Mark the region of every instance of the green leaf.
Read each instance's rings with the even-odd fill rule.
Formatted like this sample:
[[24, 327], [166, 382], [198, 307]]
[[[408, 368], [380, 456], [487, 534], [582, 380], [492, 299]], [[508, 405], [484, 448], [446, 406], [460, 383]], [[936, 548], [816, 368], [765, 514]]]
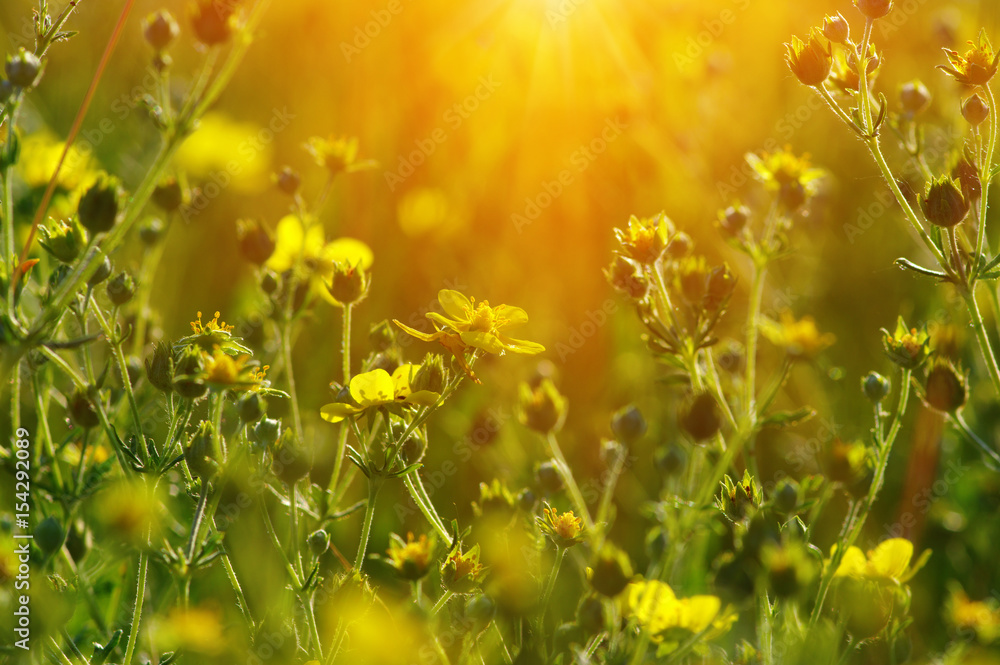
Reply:
[[760, 421], [761, 427], [787, 428], [804, 422], [816, 415], [816, 411], [809, 407], [805, 407], [794, 411], [782, 411], [771, 414]]

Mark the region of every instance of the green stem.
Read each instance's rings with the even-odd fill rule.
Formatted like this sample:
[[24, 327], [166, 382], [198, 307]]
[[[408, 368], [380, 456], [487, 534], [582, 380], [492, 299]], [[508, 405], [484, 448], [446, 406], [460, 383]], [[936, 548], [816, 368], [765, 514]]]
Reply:
[[[292, 321], [290, 317], [286, 317], [285, 322], [282, 327], [281, 340], [282, 355], [289, 391], [293, 415], [293, 421], [296, 433], [300, 438], [303, 434], [301, 416], [297, 397], [296, 386], [292, 361], [291, 344], [291, 333]], [[290, 300], [294, 299], [289, 295]]]
[[277, 535], [267, 510], [265, 503], [261, 499], [259, 506], [265, 528], [275, 548], [280, 555], [294, 585], [296, 589], [301, 588], [302, 583], [296, 570], [289, 559], [281, 542]]
[[758, 632], [759, 636], [762, 660], [762, 665], [774, 665], [773, 649], [772, 608], [767, 596], [766, 588], [758, 593]]
[[870, 135], [874, 132], [871, 108], [871, 100], [867, 68], [868, 64], [868, 51], [874, 24], [874, 19], [867, 17], [861, 47], [861, 51], [858, 55], [859, 85], [860, 103], [865, 132]]
[[541, 614], [539, 618], [540, 624], [544, 619], [547, 605], [553, 591], [567, 548], [557, 546], [557, 550], [555, 559], [540, 600]]
[[757, 346], [759, 335], [760, 313], [767, 269], [766, 263], [755, 260], [748, 310], [747, 327], [746, 333], [747, 337], [744, 388], [744, 402], [747, 417], [751, 423], [755, 422], [756, 408], [756, 366]]
[[48, 638], [49, 643], [55, 653], [56, 659], [61, 665], [73, 665], [72, 661], [65, 654], [56, 640], [50, 635]]
[[91, 308], [103, 332], [111, 346], [127, 397], [135, 428], [140, 440], [140, 454], [146, 462], [146, 449], [143, 431], [141, 414], [137, 403], [129, 376], [127, 362], [122, 349], [121, 340], [116, 337], [108, 321], [103, 315], [95, 300], [91, 298]]
[[239, 607], [251, 634], [252, 640], [257, 627], [253, 618], [240, 583], [237, 577], [228, 552], [223, 551], [220, 556], [222, 563], [230, 582], [236, 596]]
[[437, 513], [416, 470], [404, 476], [404, 483], [410, 495], [418, 507], [429, 523], [437, 532], [446, 543], [451, 541], [451, 536], [440, 517]]
[[304, 572], [302, 560], [298, 524], [298, 507], [296, 487], [297, 483], [292, 483], [289, 487], [290, 519], [290, 531], [292, 555], [292, 559], [300, 578], [304, 578]]
[[586, 504], [569, 466], [562, 452], [554, 432], [549, 432], [547, 436], [550, 451], [556, 463], [556, 467], [561, 476], [576, 510], [583, 519], [588, 532], [593, 533], [594, 524]]
[[988, 198], [993, 158], [995, 153], [998, 130], [998, 124], [1000, 120], [997, 116], [998, 111], [994, 94], [990, 86], [986, 83], [983, 87], [987, 93], [990, 111], [990, 131], [986, 156], [981, 168], [981, 173], [985, 172], [986, 176], [982, 180], [982, 189], [980, 202], [979, 225], [977, 237], [975, 262], [977, 269], [986, 243], [986, 229], [988, 206]]
[[198, 504], [193, 518], [186, 553], [186, 561], [189, 567], [194, 558], [195, 551], [199, 538], [199, 534], [208, 503], [209, 493], [209, 484], [206, 479], [202, 478], [202, 485]]
[[430, 616], [436, 616], [444, 607], [447, 603], [455, 594], [449, 590], [445, 590], [442, 595], [431, 609], [430, 612]]
[[[351, 304], [343, 305], [342, 320], [342, 357], [343, 385], [348, 387], [350, 380], [350, 349], [351, 327]], [[346, 423], [342, 423], [338, 437], [334, 467], [329, 485], [330, 489], [335, 489], [339, 481], [345, 456], [348, 428]]]
[[148, 559], [146, 551], [142, 550], [139, 554], [137, 590], [136, 599], [132, 616], [132, 622], [128, 641], [124, 658], [123, 665], [131, 665], [132, 658], [136, 647], [139, 627], [140, 623], [145, 592]]
[[367, 550], [374, 513], [375, 502], [378, 493], [381, 487], [381, 479], [375, 478], [369, 479], [369, 489], [368, 498], [362, 530], [357, 553], [354, 564], [354, 569], [356, 573], [360, 575], [362, 566]]
[[963, 295], [968, 309], [981, 351], [987, 366], [995, 390], [1000, 395], [1000, 367], [988, 336], [982, 316], [980, 312], [973, 287]]

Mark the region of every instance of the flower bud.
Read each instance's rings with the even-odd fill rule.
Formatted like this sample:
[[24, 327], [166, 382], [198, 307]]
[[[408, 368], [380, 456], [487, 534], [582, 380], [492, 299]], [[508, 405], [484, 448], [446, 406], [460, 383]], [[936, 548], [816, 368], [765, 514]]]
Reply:
[[100, 424], [100, 420], [92, 402], [86, 393], [78, 390], [74, 393], [69, 402], [69, 411], [71, 419], [76, 425], [86, 429], [91, 429], [96, 427]]
[[265, 418], [256, 423], [250, 433], [250, 436], [257, 445], [266, 448], [274, 446], [279, 437], [280, 431], [280, 420]]
[[866, 18], [873, 19], [878, 19], [887, 15], [892, 10], [893, 0], [855, 0], [854, 3], [857, 8]]
[[605, 544], [598, 554], [591, 568], [590, 585], [600, 594], [613, 599], [624, 590], [633, 576], [632, 566], [627, 554], [610, 544]]
[[15, 92], [15, 87], [11, 82], [5, 79], [0, 79], [0, 105], [6, 104], [6, 103]]
[[144, 245], [151, 247], [156, 245], [163, 237], [166, 231], [166, 226], [162, 219], [153, 217], [144, 221], [139, 230], [139, 236]]
[[428, 353], [420, 367], [415, 374], [411, 383], [411, 389], [413, 393], [424, 391], [439, 393], [443, 391], [447, 382], [447, 374], [442, 356], [435, 353]]
[[86, 233], [77, 219], [73, 218], [68, 223], [52, 220], [52, 225], [39, 227], [39, 243], [51, 256], [64, 263], [72, 263], [80, 256], [87, 243]]
[[159, 183], [155, 189], [151, 197], [154, 203], [165, 212], [169, 213], [178, 210], [185, 202], [186, 194], [182, 186], [175, 177], [168, 177]]
[[962, 105], [962, 114], [966, 121], [975, 127], [981, 124], [988, 119], [990, 112], [990, 107], [977, 92], [966, 100]]
[[680, 259], [689, 255], [693, 249], [694, 243], [688, 234], [679, 231], [669, 242], [665, 251], [665, 255], [672, 259]]
[[647, 424], [642, 414], [635, 405], [629, 405], [619, 410], [612, 416], [611, 425], [612, 432], [622, 443], [629, 444], [635, 442], [645, 434], [647, 428]]
[[717, 404], [714, 397], [708, 393], [701, 393], [694, 398], [689, 407], [681, 416], [679, 420], [682, 428], [696, 442], [702, 442], [711, 438], [720, 430], [722, 422]]
[[14, 86], [21, 88], [29, 88], [35, 84], [41, 71], [41, 61], [35, 54], [21, 47], [16, 55], [8, 58], [5, 67], [5, 71], [10, 82]]
[[654, 461], [657, 469], [667, 476], [672, 476], [677, 474], [682, 470], [686, 460], [686, 456], [683, 449], [679, 446], [675, 444], [670, 444], [657, 450], [655, 456]]
[[289, 166], [285, 166], [275, 176], [275, 181], [278, 187], [281, 191], [289, 196], [295, 196], [298, 191], [301, 184], [301, 178], [299, 174]]
[[631, 261], [617, 254], [610, 267], [604, 270], [605, 275], [610, 284], [617, 290], [636, 300], [640, 300], [647, 294], [649, 287], [648, 282]]
[[721, 492], [717, 499], [717, 504], [724, 514], [733, 522], [740, 522], [750, 513], [751, 509], [756, 509], [761, 504], [762, 492], [756, 480], [746, 470], [742, 479], [738, 482], [734, 482], [728, 474], [723, 478]]
[[826, 80], [832, 70], [832, 52], [829, 44], [824, 45], [819, 37], [819, 33], [815, 28], [811, 31], [808, 42], [804, 42], [794, 35], [790, 43], [785, 44], [787, 52], [786, 61], [791, 71], [805, 86], [819, 86]]
[[970, 203], [964, 195], [958, 183], [948, 176], [942, 176], [930, 184], [921, 200], [921, 206], [928, 221], [940, 227], [951, 228], [963, 221], [969, 213]]
[[237, 228], [240, 250], [244, 258], [257, 265], [263, 265], [270, 257], [275, 249], [275, 242], [270, 233], [257, 220], [239, 220]]
[[158, 342], [154, 347], [152, 356], [145, 360], [146, 375], [151, 385], [166, 393], [171, 393], [173, 389], [174, 363], [172, 351], [168, 343]]
[[862, 389], [865, 395], [873, 404], [878, 405], [887, 396], [890, 391], [891, 387], [890, 381], [885, 377], [873, 371], [863, 378], [861, 382]]
[[477, 634], [488, 628], [496, 613], [496, 604], [490, 597], [483, 594], [478, 594], [466, 601], [464, 609], [464, 616], [471, 623], [473, 634]]
[[799, 495], [797, 484], [793, 481], [783, 481], [775, 492], [774, 497], [774, 507], [781, 513], [785, 515], [793, 515], [798, 505]]
[[844, 44], [849, 41], [850, 26], [846, 20], [839, 12], [833, 15], [827, 15], [824, 19], [822, 30], [824, 36], [832, 42], [840, 44]]
[[184, 458], [192, 474], [204, 482], [209, 481], [218, 473], [218, 461], [220, 457], [220, 453], [215, 434], [215, 430], [211, 423], [203, 421], [187, 446], [184, 450]]
[[78, 205], [78, 213], [81, 224], [92, 233], [98, 233], [110, 231], [117, 219], [119, 210], [120, 185], [118, 179], [103, 173], [98, 179], [84, 194], [81, 198]]
[[94, 273], [88, 281], [89, 286], [94, 287], [108, 279], [111, 275], [113, 271], [113, 266], [109, 257], [105, 256]]
[[899, 95], [901, 105], [905, 113], [912, 117], [920, 114], [929, 106], [931, 99], [931, 93], [921, 81], [916, 80], [902, 84]]
[[964, 406], [967, 399], [967, 389], [965, 379], [948, 360], [936, 360], [929, 370], [925, 382], [925, 400], [929, 406], [940, 412], [953, 413]]
[[748, 207], [741, 205], [729, 207], [719, 213], [718, 225], [728, 236], [733, 237], [738, 236], [746, 226], [752, 213]]
[[536, 472], [536, 477], [539, 487], [547, 494], [553, 494], [560, 491], [563, 487], [563, 481], [554, 461], [549, 460], [540, 463]]
[[330, 536], [323, 528], [311, 533], [308, 539], [308, 545], [314, 557], [319, 557], [329, 550], [330, 540]]
[[46, 556], [58, 551], [62, 546], [65, 539], [65, 532], [59, 522], [55, 517], [49, 516], [39, 523], [34, 530], [34, 542]]
[[193, 32], [198, 40], [206, 46], [214, 46], [224, 43], [230, 39], [232, 34], [232, 18], [233, 9], [229, 7], [227, 3], [219, 3], [212, 0], [200, 0], [191, 18]]
[[716, 313], [725, 308], [736, 286], [736, 280], [728, 266], [724, 264], [712, 269], [708, 277], [706, 292], [703, 298], [703, 306], [707, 312]]
[[263, 396], [256, 392], [248, 392], [239, 399], [238, 406], [239, 415], [242, 422], [247, 423], [254, 422], [262, 418], [266, 411], [267, 405]]
[[302, 446], [294, 432], [290, 429], [286, 429], [279, 438], [273, 449], [272, 470], [283, 483], [290, 486], [305, 477], [309, 472], [312, 466], [312, 462], [309, 458], [308, 451]]
[[169, 11], [162, 9], [146, 17], [143, 26], [143, 34], [147, 42], [158, 52], [164, 51], [180, 33], [179, 25]]
[[519, 409], [518, 413], [519, 421], [527, 427], [542, 434], [546, 434], [559, 430], [564, 422], [568, 406], [565, 396], [559, 393], [551, 379], [546, 378], [535, 388], [531, 388], [526, 382], [521, 384], [519, 392]]
[[274, 295], [280, 287], [279, 278], [275, 273], [269, 270], [266, 270], [262, 272], [260, 279], [260, 287], [263, 293], [267, 295]]
[[388, 320], [383, 320], [376, 324], [373, 324], [370, 328], [368, 337], [370, 346], [375, 353], [384, 352], [391, 348], [395, 345], [396, 341], [395, 331]]
[[370, 276], [366, 275], [365, 270], [359, 265], [352, 267], [345, 263], [338, 262], [333, 265], [333, 272], [330, 282], [326, 284], [329, 293], [337, 302], [344, 305], [358, 303], [366, 297], [371, 281]]
[[207, 386], [204, 381], [204, 362], [201, 353], [197, 347], [187, 346], [183, 350], [174, 365], [172, 385], [174, 390], [182, 397], [189, 399], [196, 399], [204, 395], [207, 390]]
[[136, 285], [134, 280], [128, 272], [122, 270], [113, 280], [109, 281], [106, 287], [107, 295], [114, 305], [121, 306], [129, 302], [134, 296]]

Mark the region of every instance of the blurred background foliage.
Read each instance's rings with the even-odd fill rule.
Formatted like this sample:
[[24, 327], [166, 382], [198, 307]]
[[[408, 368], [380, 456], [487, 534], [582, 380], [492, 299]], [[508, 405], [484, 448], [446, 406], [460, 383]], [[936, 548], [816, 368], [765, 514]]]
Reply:
[[[764, 311], [809, 314], [838, 339], [819, 364], [798, 366], [787, 389], [788, 404], [815, 406], [820, 415], [807, 425], [762, 440], [765, 488], [776, 472], [807, 473], [831, 436], [867, 437], [871, 415], [857, 382], [870, 369], [888, 372], [877, 329], [893, 327], [898, 314], [958, 339], [953, 346], [966, 367], [977, 363], [961, 307], [952, 307], [949, 293], [891, 266], [896, 256], [921, 256], [864, 149], [787, 71], [782, 43], [838, 9], [859, 26], [849, 2], [612, 0], [358, 1], [285, 0], [274, 4], [235, 82], [179, 159], [197, 192], [187, 213], [171, 220], [164, 262], [153, 286], [155, 337], [177, 338], [197, 311], [221, 311], [229, 323], [255, 322], [254, 268], [240, 256], [236, 220], [254, 217], [273, 229], [289, 203], [271, 182], [271, 173], [287, 164], [303, 173], [305, 193], [315, 196], [326, 177], [301, 147], [313, 135], [356, 135], [362, 157], [378, 160], [379, 168], [338, 180], [322, 219], [328, 235], [364, 239], [375, 251], [371, 296], [355, 311], [356, 359], [365, 353], [364, 330], [384, 317], [409, 321], [432, 304], [441, 287], [524, 307], [532, 318], [524, 336], [544, 343], [570, 405], [564, 447], [580, 479], [601, 474], [600, 443], [612, 411], [634, 400], [653, 425], [619, 488], [615, 537], [642, 561], [643, 519], [634, 508], [660, 485], [652, 461], [656, 447], [676, 436], [671, 417], [676, 393], [638, 338], [639, 327], [601, 275], [613, 245], [612, 227], [663, 209], [713, 261], [727, 260], [741, 280], [725, 325], [737, 332], [744, 315], [749, 264], [725, 244], [714, 224], [719, 208], [756, 197], [743, 154], [788, 145], [829, 171], [820, 200], [792, 236], [796, 252], [775, 271]], [[914, 611], [923, 648], [941, 649], [947, 635], [940, 619], [948, 580], [958, 580], [974, 599], [1000, 593], [995, 543], [1000, 541], [1000, 477], [983, 469], [976, 454], [943, 430], [938, 415], [914, 413], [889, 466], [888, 483], [863, 545], [898, 531], [935, 555], [914, 582]], [[468, 519], [480, 482], [503, 477], [513, 489], [528, 486], [545, 449], [511, 417], [518, 383], [536, 371], [530, 360], [510, 359], [497, 371], [482, 365], [483, 386], [468, 386], [433, 427], [427, 465], [432, 494], [445, 516]], [[880, 85], [894, 107], [898, 85], [919, 76], [936, 97], [926, 119], [945, 135], [960, 122], [956, 85], [933, 67], [943, 62], [940, 48], [961, 45], [983, 26], [996, 41], [1000, 2], [911, 0], [899, 5], [876, 39], [885, 53]], [[156, 133], [136, 99], [149, 91], [150, 49], [143, 43], [138, 20], [160, 6], [186, 17], [186, 1], [141, 0], [83, 128], [98, 164], [133, 185], [155, 149]], [[68, 47], [57, 48], [28, 112], [26, 124], [65, 137], [120, 8], [119, 3], [85, 2], [69, 27], [81, 31]], [[334, 431], [317, 417], [339, 368], [338, 310], [320, 304], [295, 345], [299, 391], [308, 431], [328, 475]], [[30, 34], [30, 0], [6, 0], [0, 4], [0, 50], [10, 52]], [[187, 33], [174, 51], [173, 81], [188, 87], [202, 57]], [[974, 397], [980, 430], [995, 440], [1000, 414], [986, 380]], [[404, 530], [395, 514], [379, 512], [372, 551], [385, 551], [388, 530]], [[956, 484], [942, 483], [941, 446], [963, 465]], [[255, 349], [267, 349], [274, 337], [268, 328], [245, 328]], [[359, 520], [343, 521], [333, 543], [353, 543]], [[461, 470], [438, 488], [433, 473], [450, 461]], [[472, 456], [456, 455], [454, 444], [475, 434]], [[832, 510], [825, 537], [832, 541], [841, 518]], [[775, 365], [779, 355], [764, 343], [764, 368]], [[585, 325], [610, 308], [615, 310], [605, 325]], [[278, 563], [259, 569], [279, 583]], [[408, 351], [416, 362], [427, 349], [414, 342]], [[138, 266], [143, 251], [136, 245], [127, 259]], [[419, 513], [406, 523], [422, 531]]]

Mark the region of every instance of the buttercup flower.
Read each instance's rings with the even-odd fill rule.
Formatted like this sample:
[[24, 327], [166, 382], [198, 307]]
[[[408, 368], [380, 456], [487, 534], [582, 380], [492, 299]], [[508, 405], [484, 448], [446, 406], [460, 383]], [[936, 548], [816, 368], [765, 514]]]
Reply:
[[989, 644], [1000, 639], [1000, 611], [995, 602], [971, 601], [965, 592], [959, 588], [953, 588], [947, 604], [947, 616], [950, 623], [960, 631], [973, 631], [982, 644]]
[[892, 362], [904, 369], [916, 369], [926, 360], [929, 354], [929, 337], [926, 328], [907, 328], [902, 318], [899, 317], [893, 334], [882, 328], [883, 338], [883, 344], [886, 354]]
[[335, 423], [364, 412], [371, 408], [397, 404], [428, 406], [435, 404], [440, 397], [438, 393], [425, 390], [414, 392], [411, 388], [411, 382], [421, 368], [418, 364], [404, 364], [397, 368], [391, 375], [381, 368], [354, 376], [349, 382], [349, 392], [353, 403], [339, 402], [331, 403], [322, 407], [321, 414], [324, 420]]
[[[833, 577], [847, 577], [896, 584], [903, 584], [910, 580], [921, 567], [929, 556], [929, 551], [925, 552], [912, 567], [910, 563], [913, 555], [913, 545], [910, 541], [900, 538], [893, 538], [884, 541], [866, 555], [858, 548], [853, 546], [846, 551]], [[835, 552], [836, 545], [831, 553]]]
[[792, 359], [812, 358], [835, 342], [835, 336], [829, 333], [820, 333], [814, 319], [808, 315], [797, 321], [790, 312], [786, 310], [781, 313], [781, 322], [766, 320], [762, 322], [761, 333], [777, 346], [784, 348]]
[[394, 323], [407, 333], [423, 341], [440, 341], [454, 353], [455, 337], [463, 346], [481, 349], [492, 354], [502, 355], [506, 351], [527, 354], [536, 354], [545, 351], [544, 346], [533, 342], [508, 337], [502, 330], [527, 323], [528, 317], [522, 308], [502, 304], [492, 308], [486, 300], [478, 303], [457, 291], [444, 289], [438, 293], [438, 300], [445, 313], [430, 312], [426, 316], [434, 323], [435, 333], [424, 333], [413, 329], [394, 319]]
[[426, 535], [422, 535], [415, 541], [413, 533], [408, 533], [406, 542], [396, 534], [392, 534], [390, 547], [387, 551], [389, 563], [395, 568], [400, 577], [407, 580], [418, 580], [425, 576], [430, 570], [435, 541], [433, 537], [429, 539]]
[[997, 72], [1000, 61], [1000, 54], [995, 52], [985, 32], [981, 32], [977, 43], [970, 40], [968, 44], [972, 47], [962, 54], [947, 48], [943, 49], [948, 57], [951, 66], [939, 65], [938, 68], [955, 78], [959, 83], [970, 86], [980, 86], [988, 84]]
[[478, 544], [464, 554], [458, 544], [450, 553], [442, 565], [441, 570], [442, 582], [448, 590], [458, 594], [467, 594], [473, 592], [479, 585], [485, 576], [485, 568], [480, 562], [480, 550]]
[[232, 335], [233, 326], [220, 321], [220, 312], [216, 311], [213, 318], [207, 322], [202, 322], [202, 312], [198, 311], [196, 320], [191, 323], [193, 334], [182, 338], [175, 343], [175, 349], [190, 345], [200, 347], [203, 351], [214, 353], [217, 348], [229, 355], [252, 355], [252, 351], [241, 343], [241, 339]]
[[768, 189], [777, 193], [782, 204], [788, 211], [795, 211], [818, 192], [818, 182], [823, 175], [823, 170], [811, 167], [808, 156], [795, 156], [787, 145], [783, 150], [772, 153], [764, 153], [759, 156], [749, 152], [745, 159], [754, 171], [757, 178]]
[[358, 160], [358, 138], [343, 136], [326, 138], [312, 137], [306, 144], [306, 148], [313, 156], [317, 164], [329, 170], [331, 174], [346, 173], [374, 168], [378, 165], [372, 160]]
[[250, 355], [231, 356], [220, 348], [216, 348], [211, 354], [204, 353], [204, 382], [217, 388], [235, 390], [251, 390], [259, 388], [264, 380], [269, 366], [258, 367], [247, 363], [250, 359]]
[[621, 253], [628, 258], [633, 260], [642, 265], [651, 265], [657, 261], [666, 249], [670, 239], [674, 232], [674, 225], [662, 212], [652, 217], [642, 218], [631, 216], [626, 229], [615, 229], [615, 235], [620, 245]]
[[547, 506], [543, 509], [544, 519], [536, 518], [540, 529], [559, 547], [566, 548], [582, 542], [584, 530], [582, 518], [578, 517], [571, 511], [560, 513], [551, 507]]
[[709, 595], [699, 595], [679, 599], [668, 584], [655, 580], [644, 581], [630, 583], [627, 595], [627, 609], [643, 628], [649, 632], [655, 642], [659, 642], [674, 629], [689, 634], [697, 634], [712, 628], [705, 638], [711, 639], [726, 633], [737, 617], [730, 611], [722, 611], [721, 601], [718, 597]]
[[279, 221], [275, 234], [275, 249], [265, 265], [279, 274], [297, 267], [305, 278], [309, 279], [312, 290], [331, 304], [339, 304], [326, 286], [334, 274], [335, 263], [368, 271], [372, 266], [374, 257], [370, 248], [364, 242], [351, 238], [340, 238], [329, 242], [325, 242], [323, 226], [314, 220], [307, 225], [298, 215], [288, 215]]
[[813, 27], [810, 33], [808, 41], [804, 43], [798, 36], [793, 36], [790, 43], [785, 44], [787, 52], [786, 61], [793, 74], [806, 86], [820, 86], [830, 74], [832, 64], [831, 47], [829, 43], [823, 44], [820, 31]]

